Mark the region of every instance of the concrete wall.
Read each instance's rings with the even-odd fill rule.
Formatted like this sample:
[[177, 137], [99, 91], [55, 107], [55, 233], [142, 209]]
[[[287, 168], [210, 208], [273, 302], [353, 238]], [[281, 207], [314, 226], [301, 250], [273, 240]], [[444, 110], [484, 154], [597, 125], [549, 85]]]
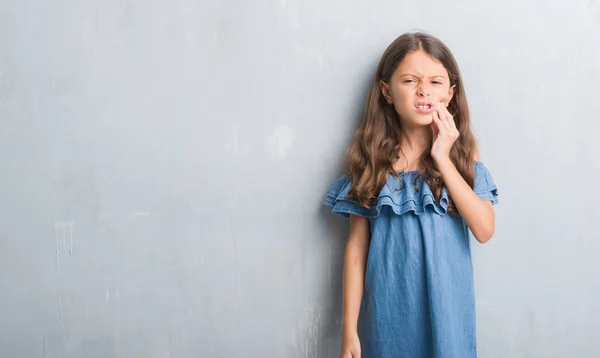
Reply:
[[482, 156], [500, 188], [496, 237], [487, 245], [474, 244], [480, 357], [600, 357], [597, 333], [600, 328], [599, 231], [600, 123], [600, 4], [597, 0], [510, 1], [245, 1], [87, 0], [79, 1], [1, 0], [0, 15], [0, 357], [291, 357], [338, 357], [342, 258], [348, 223], [320, 205], [328, 185], [341, 171], [343, 152], [357, 124], [370, 77], [383, 50], [401, 32], [420, 28], [439, 36], [454, 51], [463, 72]]

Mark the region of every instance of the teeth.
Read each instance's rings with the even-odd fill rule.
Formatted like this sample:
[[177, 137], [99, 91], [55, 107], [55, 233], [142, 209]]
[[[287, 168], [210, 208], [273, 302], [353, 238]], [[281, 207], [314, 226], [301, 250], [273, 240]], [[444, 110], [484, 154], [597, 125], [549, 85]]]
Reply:
[[428, 109], [432, 107], [429, 105], [420, 105], [418, 106], [417, 107], [417, 108], [422, 109]]

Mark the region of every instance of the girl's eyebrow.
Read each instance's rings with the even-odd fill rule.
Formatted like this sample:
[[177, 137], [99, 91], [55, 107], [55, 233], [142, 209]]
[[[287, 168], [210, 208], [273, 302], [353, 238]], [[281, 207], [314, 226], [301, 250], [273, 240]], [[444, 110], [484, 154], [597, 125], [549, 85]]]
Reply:
[[[413, 74], [405, 73], [407, 74], [402, 74], [399, 76], [409, 76], [421, 78], [424, 76], [420, 76]], [[430, 77], [431, 79], [439, 77], [445, 79], [447, 78], [443, 75], [435, 75]]]

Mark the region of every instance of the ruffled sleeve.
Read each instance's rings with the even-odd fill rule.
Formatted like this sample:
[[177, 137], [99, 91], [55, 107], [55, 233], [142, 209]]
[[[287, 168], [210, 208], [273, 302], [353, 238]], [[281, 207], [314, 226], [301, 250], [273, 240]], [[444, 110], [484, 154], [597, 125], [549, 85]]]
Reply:
[[493, 205], [498, 204], [498, 190], [496, 185], [489, 171], [482, 162], [476, 161], [475, 166], [474, 192], [483, 200], [487, 200], [491, 201]]
[[377, 211], [362, 206], [356, 202], [347, 198], [346, 197], [351, 186], [351, 182], [347, 175], [344, 175], [337, 178], [328, 191], [325, 199], [324, 204], [332, 208], [333, 213], [334, 213], [347, 217], [351, 214], [367, 217], [372, 217], [377, 216]]

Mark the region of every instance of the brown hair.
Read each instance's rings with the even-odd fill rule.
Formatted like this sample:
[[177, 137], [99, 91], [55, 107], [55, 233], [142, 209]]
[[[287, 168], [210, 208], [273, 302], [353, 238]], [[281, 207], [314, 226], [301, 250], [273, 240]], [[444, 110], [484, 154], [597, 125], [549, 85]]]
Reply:
[[[453, 116], [459, 135], [450, 152], [450, 158], [464, 179], [472, 188], [474, 181], [474, 162], [473, 151], [476, 145], [470, 126], [469, 110], [463, 83], [457, 62], [447, 46], [438, 39], [425, 33], [404, 33], [391, 43], [385, 51], [378, 65], [371, 88], [366, 101], [363, 120], [353, 137], [353, 141], [347, 152], [347, 167], [352, 186], [348, 193], [349, 197], [365, 207], [372, 205], [377, 199], [379, 192], [390, 174], [399, 175], [393, 171], [393, 163], [399, 158], [401, 135], [401, 121], [394, 107], [386, 101], [379, 86], [380, 79], [389, 84], [392, 74], [407, 54], [413, 51], [422, 50], [443, 64], [449, 75], [450, 86], [455, 85], [455, 92], [447, 109]], [[430, 154], [431, 147], [421, 155], [419, 163], [419, 175], [423, 177], [431, 189], [437, 202], [439, 202], [443, 185], [443, 179]], [[453, 214], [456, 210], [451, 198], [448, 205], [448, 211]]]

